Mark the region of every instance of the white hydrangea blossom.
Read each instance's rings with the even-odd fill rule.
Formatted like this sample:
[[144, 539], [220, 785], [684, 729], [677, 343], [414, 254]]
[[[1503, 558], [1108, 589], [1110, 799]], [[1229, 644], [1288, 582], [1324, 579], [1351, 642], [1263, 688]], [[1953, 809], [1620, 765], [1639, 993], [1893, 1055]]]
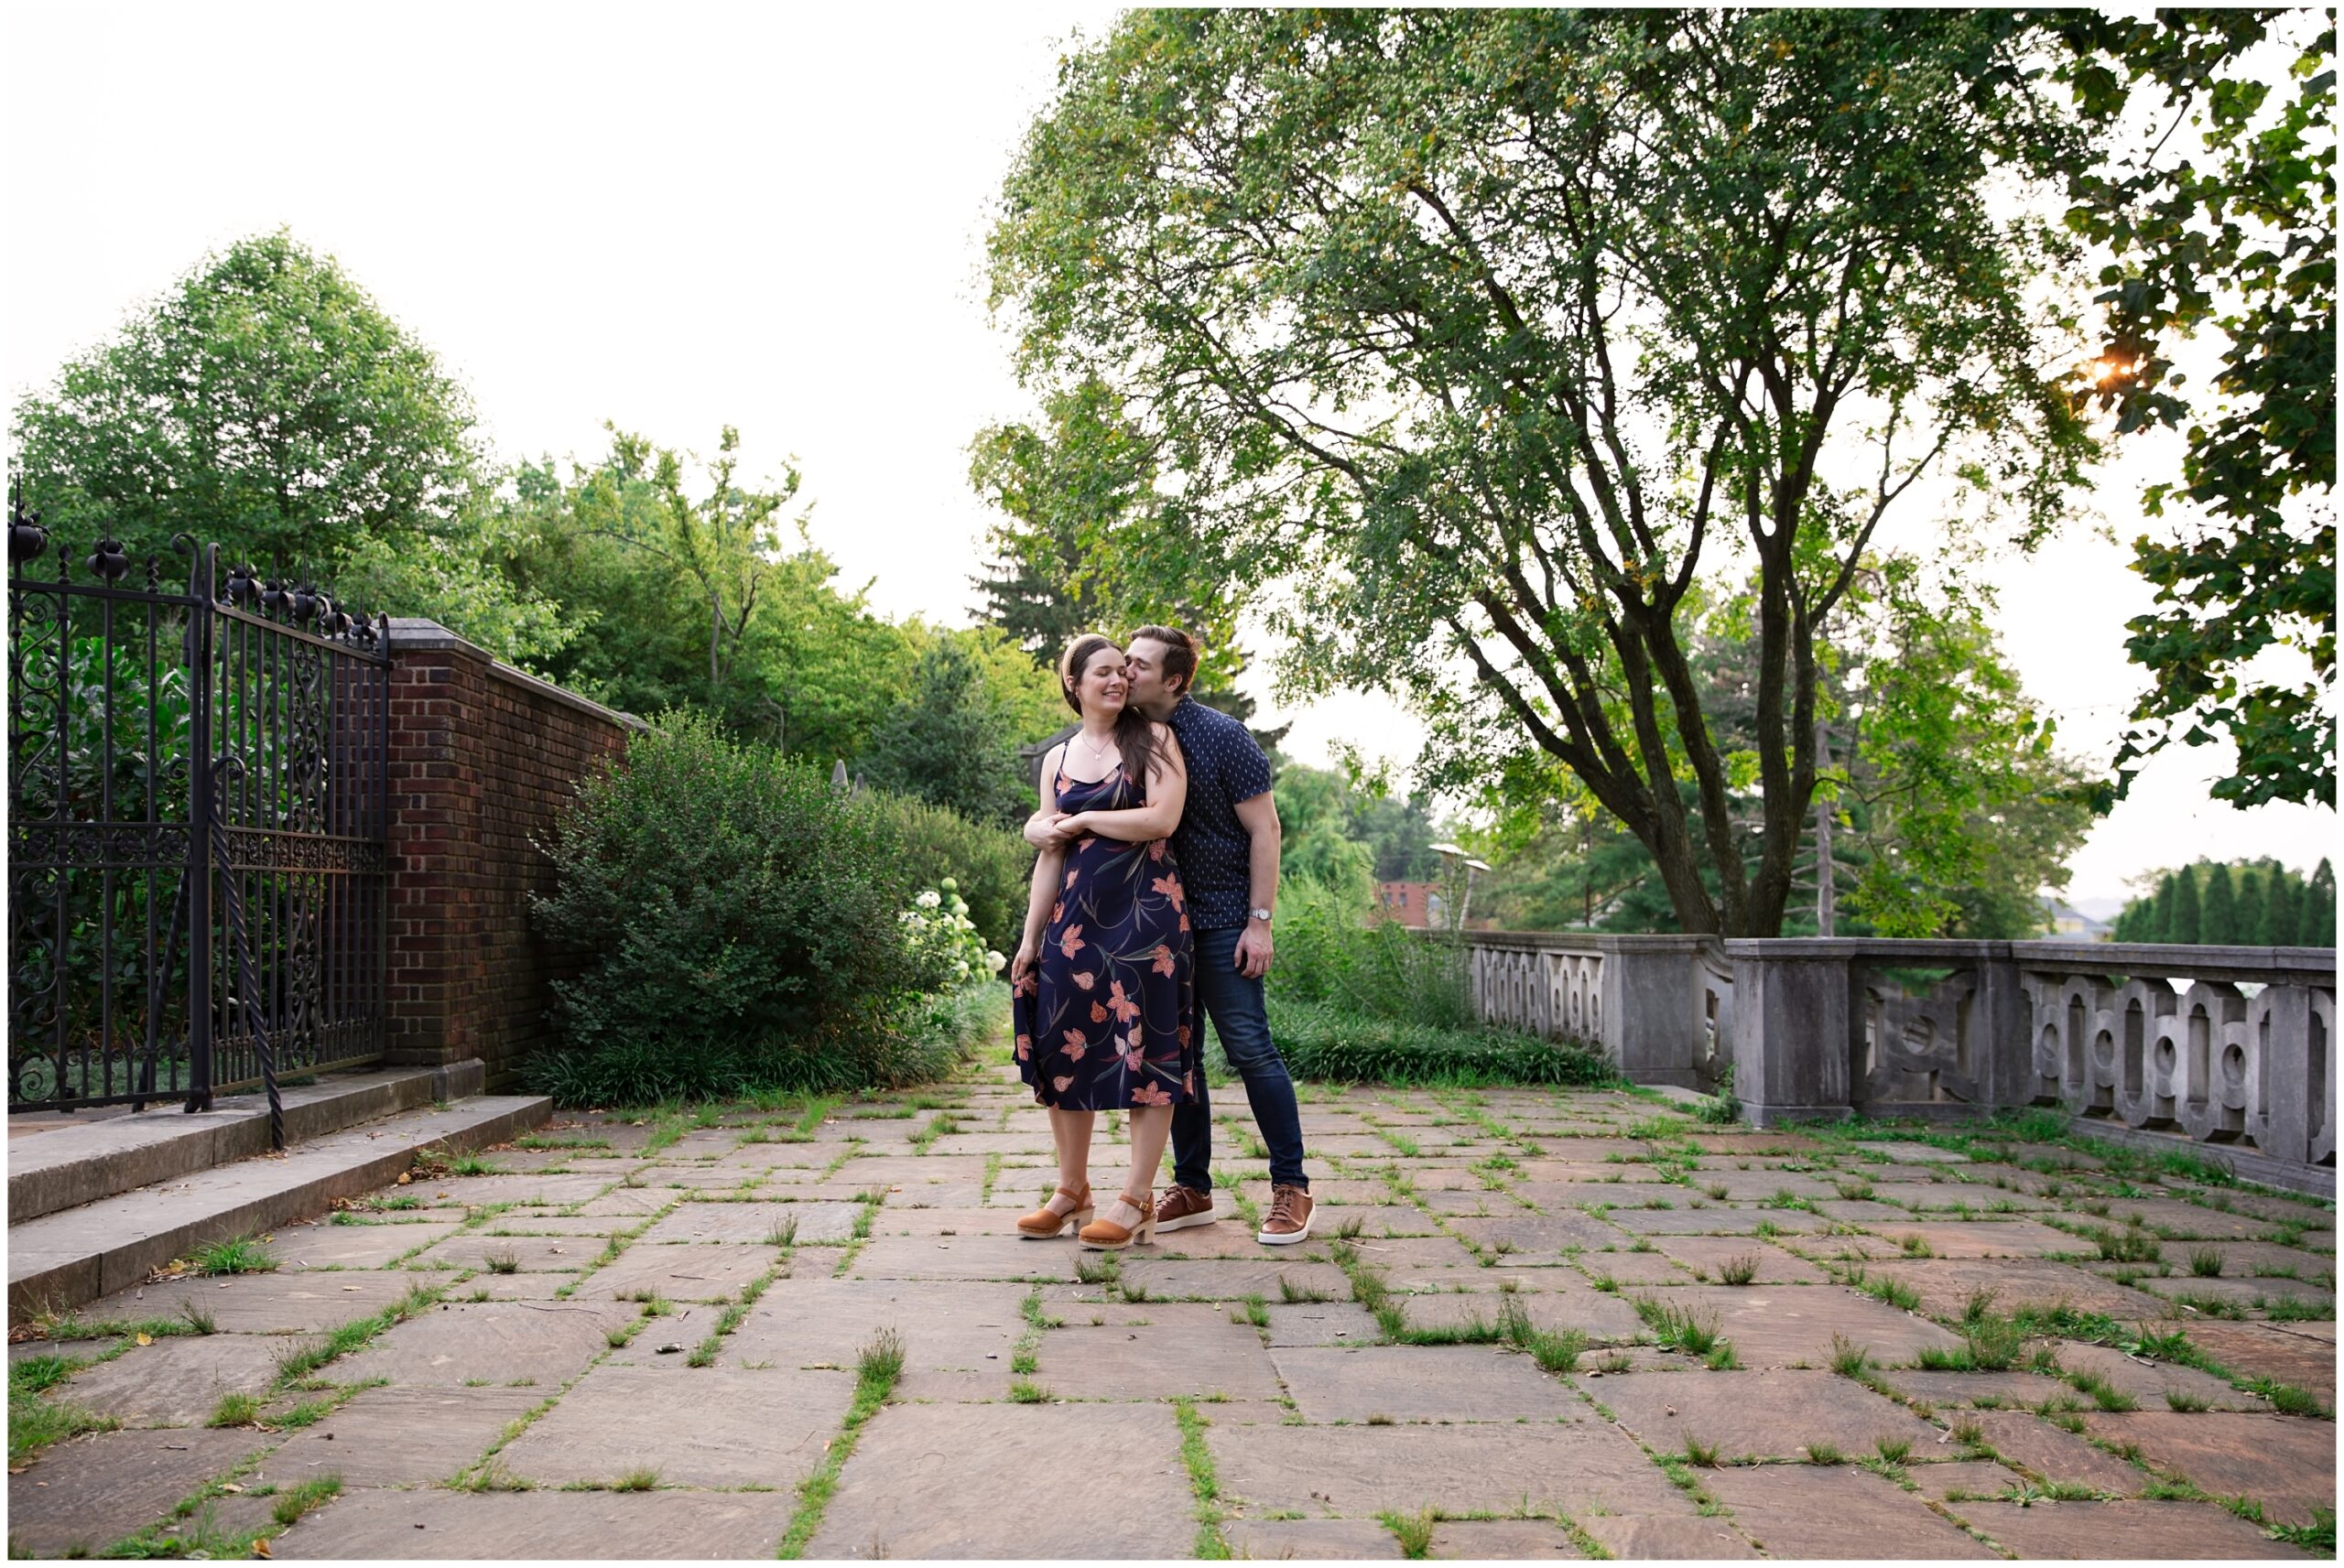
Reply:
[[952, 880], [945, 879], [939, 888], [921, 891], [898, 918], [906, 930], [906, 942], [915, 953], [929, 957], [942, 969], [953, 988], [967, 985], [985, 975], [1000, 973], [1007, 959], [984, 945]]

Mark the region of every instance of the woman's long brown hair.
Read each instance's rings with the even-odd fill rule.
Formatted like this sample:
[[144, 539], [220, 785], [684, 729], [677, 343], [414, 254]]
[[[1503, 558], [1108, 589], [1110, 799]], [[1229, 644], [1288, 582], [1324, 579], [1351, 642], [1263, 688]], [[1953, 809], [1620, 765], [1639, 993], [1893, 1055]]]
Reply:
[[[1138, 783], [1143, 790], [1153, 775], [1156, 760], [1152, 721], [1129, 700], [1129, 697], [1115, 723], [1114, 735], [1127, 777]], [[1112, 640], [1093, 633], [1075, 640], [1061, 660], [1062, 694], [1080, 718], [1081, 707], [1078, 693], [1087, 665], [1103, 650], [1122, 651]]]

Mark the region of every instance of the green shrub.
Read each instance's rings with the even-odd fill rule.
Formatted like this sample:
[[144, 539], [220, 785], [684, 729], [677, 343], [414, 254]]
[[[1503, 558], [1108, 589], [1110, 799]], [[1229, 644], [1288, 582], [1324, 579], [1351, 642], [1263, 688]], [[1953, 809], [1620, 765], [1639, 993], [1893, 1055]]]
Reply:
[[1015, 952], [1023, 927], [1035, 855], [1015, 830], [976, 823], [947, 808], [906, 796], [879, 793], [865, 795], [894, 833], [908, 886], [934, 889], [948, 878], [955, 880], [971, 918], [988, 946], [1006, 954]]
[[909, 1065], [895, 1061], [906, 1005], [943, 982], [904, 938], [911, 880], [888, 818], [871, 800], [834, 793], [825, 776], [767, 748], [728, 741], [706, 713], [669, 713], [632, 741], [624, 761], [585, 780], [548, 849], [560, 877], [556, 893], [531, 901], [540, 929], [586, 957], [581, 974], [554, 986], [563, 1047], [531, 1063], [539, 1087], [570, 1099], [639, 1101], [737, 1092], [754, 1087], [828, 1089], [900, 1080]]
[[817, 1095], [906, 1087], [945, 1078], [965, 1059], [971, 1048], [1005, 1028], [1011, 1008], [1007, 985], [996, 980], [901, 1001], [882, 1028], [843, 1038], [819, 1051], [732, 1052], [696, 1061], [652, 1042], [620, 1042], [593, 1052], [559, 1050], [538, 1054], [527, 1065], [528, 1087], [565, 1106], [644, 1107], [679, 1101], [742, 1098], [761, 1092]]
[[1368, 1017], [1453, 1031], [1477, 1028], [1466, 949], [1450, 935], [1411, 929], [1389, 921], [1370, 920], [1368, 906], [1353, 893], [1306, 875], [1283, 881], [1279, 894], [1275, 961], [1267, 985], [1273, 999], [1327, 1005]]
[[1296, 1077], [1337, 1082], [1594, 1085], [1615, 1081], [1603, 1058], [1579, 1046], [1503, 1030], [1440, 1028], [1386, 1018], [1370, 1017], [1338, 1007], [1272, 997], [1266, 1005], [1271, 1033], [1289, 1070]]

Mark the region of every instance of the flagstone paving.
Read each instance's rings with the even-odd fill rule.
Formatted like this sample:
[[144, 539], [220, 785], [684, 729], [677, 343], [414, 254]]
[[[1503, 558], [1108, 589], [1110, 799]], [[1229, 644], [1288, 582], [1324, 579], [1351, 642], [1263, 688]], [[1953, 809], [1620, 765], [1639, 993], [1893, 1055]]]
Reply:
[[[1015, 1081], [990, 1068], [945, 1087], [842, 1105], [649, 1117], [581, 1114], [454, 1169], [439, 1167], [266, 1240], [276, 1272], [155, 1280], [11, 1347], [12, 1398], [81, 1412], [97, 1429], [12, 1460], [10, 1541], [20, 1552], [248, 1553], [257, 1534], [276, 1558], [1156, 1557], [2286, 1557], [2335, 1501], [2334, 1208], [2056, 1145], [1715, 1129], [1636, 1095], [1304, 1087], [1319, 1218], [1308, 1244], [1264, 1249], [1243, 1217], [1269, 1202], [1261, 1160], [1223, 1167], [1222, 1221], [1114, 1258], [1017, 1238], [1010, 1221], [1052, 1184], [1048, 1127]], [[883, 1403], [859, 1394], [868, 1351], [901, 1358]]]

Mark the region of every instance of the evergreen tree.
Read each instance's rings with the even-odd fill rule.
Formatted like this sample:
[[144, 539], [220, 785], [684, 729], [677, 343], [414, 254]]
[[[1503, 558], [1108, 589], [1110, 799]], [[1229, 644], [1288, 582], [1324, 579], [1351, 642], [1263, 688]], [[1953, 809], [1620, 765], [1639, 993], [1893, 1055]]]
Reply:
[[2208, 946], [2229, 946], [2238, 942], [2238, 924], [2235, 891], [2229, 864], [2217, 862], [2208, 868], [2202, 897], [2198, 942]]
[[[2250, 865], [2240, 868], [2234, 906], [2234, 940], [2241, 945], [2261, 946], [2267, 944], [2266, 926], [2267, 900], [2262, 877], [2255, 867]], [[2272, 873], [2274, 878], [2280, 874], [2274, 867]]]
[[2194, 866], [2184, 868], [2176, 873], [2176, 888], [2169, 922], [2163, 941], [2177, 945], [2196, 945], [2200, 941], [2201, 921], [2200, 901], [2197, 870]]
[[2263, 925], [2263, 941], [2271, 946], [2291, 946], [2296, 941], [2299, 903], [2299, 885], [2294, 876], [2283, 867], [2274, 866], [2266, 884], [2265, 907]]
[[975, 659], [954, 641], [941, 637], [922, 653], [905, 696], [881, 719], [861, 760], [862, 773], [870, 784], [953, 810], [975, 822], [1021, 821], [1031, 805], [1015, 753], [1016, 741]]
[[2168, 872], [2159, 884], [2151, 918], [2141, 939], [2146, 942], [2162, 944], [2175, 941], [2175, 913], [2178, 899], [2179, 873]]
[[2146, 901], [2136, 898], [2128, 902], [2119, 913], [2112, 925], [2111, 939], [2122, 944], [2142, 940], [2139, 934]]
[[2336, 938], [2336, 887], [2333, 870], [2329, 859], [2323, 857], [2309, 880], [2303, 895], [2297, 920], [2297, 946], [2334, 946]]

